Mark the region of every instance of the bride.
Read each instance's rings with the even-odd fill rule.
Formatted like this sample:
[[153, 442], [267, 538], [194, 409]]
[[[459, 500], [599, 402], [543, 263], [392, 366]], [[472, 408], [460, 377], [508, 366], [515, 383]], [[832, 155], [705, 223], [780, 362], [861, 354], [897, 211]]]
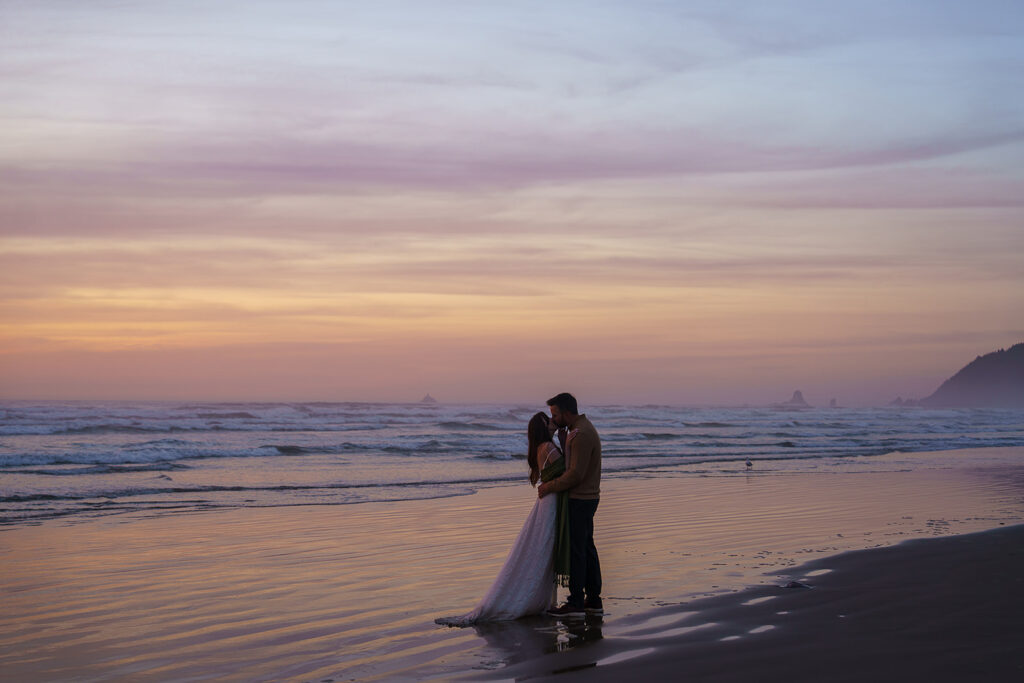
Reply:
[[[568, 532], [565, 493], [545, 496], [536, 501], [510, 551], [505, 563], [491, 587], [472, 611], [462, 616], [438, 618], [435, 623], [452, 626], [467, 626], [478, 622], [508, 620], [543, 612], [554, 605], [557, 585], [556, 576], [565, 577], [568, 573]], [[561, 451], [551, 440], [556, 426], [544, 412], [538, 412], [530, 419], [527, 430], [528, 442], [527, 457], [530, 469], [530, 482], [533, 487], [540, 480], [547, 481], [561, 475], [565, 468]]]

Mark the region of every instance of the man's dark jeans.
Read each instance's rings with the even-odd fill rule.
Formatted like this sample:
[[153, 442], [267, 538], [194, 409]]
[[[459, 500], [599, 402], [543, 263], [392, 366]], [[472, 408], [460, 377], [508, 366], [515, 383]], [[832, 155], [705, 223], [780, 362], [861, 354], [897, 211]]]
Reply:
[[602, 586], [599, 558], [594, 541], [594, 516], [598, 506], [599, 500], [568, 499], [568, 507], [570, 546], [570, 560], [569, 595], [568, 602], [575, 607], [583, 607], [586, 598], [600, 598]]

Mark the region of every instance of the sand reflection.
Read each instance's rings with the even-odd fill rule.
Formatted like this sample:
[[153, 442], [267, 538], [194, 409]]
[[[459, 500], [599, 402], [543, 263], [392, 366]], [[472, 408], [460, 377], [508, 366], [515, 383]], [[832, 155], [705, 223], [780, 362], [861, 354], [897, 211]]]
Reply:
[[[605, 654], [645, 647], [667, 637], [717, 632], [693, 627], [713, 619], [685, 620], [695, 598], [752, 584], [775, 589], [798, 564], [842, 551], [1016, 523], [1021, 517], [1020, 480], [1011, 468], [970, 471], [928, 468], [928, 454], [902, 455], [899, 462], [916, 461], [914, 471], [872, 471], [891, 464], [887, 458], [864, 459], [864, 472], [708, 477], [663, 472], [649, 478], [609, 479], [596, 522], [606, 587], [604, 619], [558, 620], [540, 617], [453, 630], [436, 626], [435, 617], [468, 611], [494, 578], [536, 495], [528, 486], [495, 487], [462, 498], [339, 506], [288, 507], [146, 517], [127, 515], [74, 524], [57, 520], [0, 530], [5, 610], [0, 616], [0, 667], [11, 680], [127, 678], [157, 680], [223, 677], [253, 680], [298, 680], [448, 677], [450, 673], [499, 668], [553, 653], [592, 663], [602, 655], [580, 651], [602, 638]], [[751, 597], [741, 610], [784, 612], [788, 606], [760, 599], [766, 594]], [[958, 453], [975, 468], [999, 451]], [[772, 624], [772, 616], [745, 623], [747, 630]], [[1006, 449], [1005, 455], [1018, 462], [1021, 449]], [[816, 581], [831, 577], [815, 565]], [[933, 457], [945, 469], [951, 455]], [[662, 605], [672, 613], [651, 613]]]
[[473, 629], [486, 643], [487, 649], [495, 653], [495, 657], [487, 665], [509, 665], [534, 659], [542, 655], [564, 651], [601, 640], [603, 636], [603, 620], [601, 616], [588, 615], [584, 618], [570, 619], [556, 619], [545, 616], [530, 617], [516, 620], [474, 624]]

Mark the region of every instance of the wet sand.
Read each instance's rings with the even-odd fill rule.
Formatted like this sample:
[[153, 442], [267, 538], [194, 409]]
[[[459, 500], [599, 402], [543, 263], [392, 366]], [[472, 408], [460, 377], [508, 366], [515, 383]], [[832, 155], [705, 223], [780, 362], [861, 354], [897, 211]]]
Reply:
[[[1024, 681], [1024, 627], [1020, 617], [1024, 602], [1024, 524], [1008, 528], [946, 538], [912, 540], [894, 547], [853, 552], [808, 563], [799, 569], [801, 587], [762, 587], [735, 594], [694, 601], [684, 607], [664, 609], [620, 625], [619, 636], [592, 642], [588, 647], [538, 658], [500, 672], [503, 679], [576, 681], [689, 680], [728, 683], [763, 681]], [[596, 629], [597, 618], [587, 617], [591, 624], [576, 626], [581, 633]]]
[[[496, 487], [458, 498], [337, 506], [254, 508], [230, 511], [52, 520], [38, 525], [0, 528], [3, 610], [0, 616], [0, 670], [9, 680], [406, 680], [549, 675], [565, 667], [599, 665], [587, 675], [615, 670], [615, 657], [629, 657], [630, 666], [662, 666], [671, 646], [704, 650], [686, 639], [692, 628], [712, 617], [684, 619], [683, 612], [730, 608], [744, 589], [775, 591], [808, 561], [832, 558], [842, 552], [891, 546], [908, 539], [952, 536], [1024, 522], [1024, 448], [853, 458], [839, 466], [801, 471], [661, 471], [634, 478], [607, 478], [595, 524], [605, 575], [607, 616], [599, 623], [565, 624], [546, 617], [455, 630], [433, 624], [433, 618], [468, 611], [496, 574], [536, 495], [528, 485]], [[757, 613], [748, 605], [739, 613], [756, 615], [740, 642], [708, 640], [708, 658], [719, 647], [781, 637], [791, 622], [769, 621]], [[806, 596], [782, 594], [774, 601], [807, 599], [828, 594], [827, 582], [844, 574], [832, 564]], [[753, 650], [729, 669], [739, 677], [762, 665]], [[914, 603], [906, 603], [902, 610], [913, 620]], [[794, 636], [795, 657], [805, 639]], [[739, 619], [714, 616], [715, 624]]]

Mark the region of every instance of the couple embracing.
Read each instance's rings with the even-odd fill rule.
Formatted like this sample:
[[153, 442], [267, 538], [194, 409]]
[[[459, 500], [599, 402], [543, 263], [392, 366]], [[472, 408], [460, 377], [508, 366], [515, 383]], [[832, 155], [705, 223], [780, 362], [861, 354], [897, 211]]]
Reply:
[[[586, 416], [579, 414], [577, 401], [571, 394], [561, 393], [547, 401], [551, 417], [540, 411], [529, 420], [527, 431], [530, 484], [538, 485], [538, 498], [511, 549], [505, 563], [491, 587], [473, 610], [466, 615], [436, 619], [437, 623], [454, 626], [466, 626], [477, 622], [507, 620], [545, 612], [556, 617], [574, 617], [603, 613], [600, 564], [593, 537], [595, 513], [598, 507], [601, 470], [601, 445], [597, 431]], [[569, 595], [565, 604], [555, 607], [559, 582], [569, 587]]]

